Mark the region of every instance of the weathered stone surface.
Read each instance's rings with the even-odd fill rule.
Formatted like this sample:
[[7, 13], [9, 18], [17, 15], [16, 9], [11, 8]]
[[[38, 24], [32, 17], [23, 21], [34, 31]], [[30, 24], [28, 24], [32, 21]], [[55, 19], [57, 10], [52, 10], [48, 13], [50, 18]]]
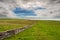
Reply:
[[32, 25], [28, 25], [22, 28], [15, 29], [6, 31], [4, 32], [0, 32], [0, 40], [1, 40], [7, 37], [11, 37], [10, 36], [18, 34], [18, 33], [23, 31], [31, 27], [32, 27]]

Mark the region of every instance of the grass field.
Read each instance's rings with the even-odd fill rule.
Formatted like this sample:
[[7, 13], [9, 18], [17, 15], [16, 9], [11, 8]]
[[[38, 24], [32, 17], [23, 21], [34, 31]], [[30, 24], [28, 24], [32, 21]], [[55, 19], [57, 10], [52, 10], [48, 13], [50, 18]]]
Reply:
[[60, 21], [50, 21], [44, 20], [46, 21], [42, 20], [44, 21], [39, 20], [35, 22], [37, 23], [33, 25], [32, 28], [30, 28], [16, 35], [11, 35], [13, 36], [3, 39], [6, 40], [60, 40]]
[[1, 32], [13, 29], [24, 27], [24, 26], [32, 24], [32, 21], [28, 20], [18, 19], [0, 19], [0, 32]]

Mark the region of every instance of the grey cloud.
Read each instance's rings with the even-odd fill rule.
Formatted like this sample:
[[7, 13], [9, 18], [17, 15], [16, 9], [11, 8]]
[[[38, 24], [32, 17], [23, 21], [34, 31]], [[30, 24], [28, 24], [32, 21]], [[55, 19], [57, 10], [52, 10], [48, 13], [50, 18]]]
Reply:
[[3, 12], [1, 15], [0, 13], [0, 18], [6, 18], [7, 17], [6, 13], [5, 16]]
[[49, 0], [49, 4], [56, 5], [56, 4], [60, 4], [60, 0]]
[[1, 8], [0, 9], [0, 18], [4, 18], [8, 17], [8, 14], [5, 9]]
[[53, 18], [60, 19], [60, 16], [56, 16]]
[[21, 2], [25, 4], [29, 2], [34, 2], [36, 0], [20, 0]]
[[[47, 9], [45, 10], [47, 11], [42, 11], [42, 14], [41, 12], [38, 14], [37, 12], [38, 15], [41, 14], [43, 16], [54, 18], [59, 18], [60, 16], [60, 3], [59, 5], [60, 0], [38, 0], [38, 2], [43, 2], [45, 4], [46, 2], [46, 5], [45, 5]], [[23, 2], [27, 1], [25, 2], [30, 2], [26, 0]], [[43, 14], [43, 12], [44, 12], [44, 13]]]
[[17, 16], [10, 10], [15, 7], [13, 4], [8, 2], [8, 0], [2, 0], [5, 2], [1, 2], [0, 0], [0, 18], [13, 18]]
[[0, 0], [0, 2], [3, 2], [3, 0]]
[[[41, 2], [45, 4], [46, 3], [46, 5], [44, 7], [46, 6], [47, 9], [46, 9], [46, 11], [42, 11], [42, 13], [38, 13], [38, 12], [36, 14], [40, 15], [40, 14], [42, 15], [48, 17], [48, 16], [52, 18], [53, 17], [53, 18], [60, 18], [60, 4], [59, 3], [60, 3], [60, 0], [18, 0], [17, 2], [16, 0], [0, 0], [0, 2], [3, 2], [5, 4], [6, 3], [8, 4], [9, 7], [7, 7], [8, 8], [8, 11], [4, 9], [4, 11], [0, 12], [0, 17], [11, 17], [11, 15], [13, 15], [10, 9], [12, 9], [12, 8], [17, 7], [17, 4], [19, 7], [22, 7], [18, 5], [22, 5], [22, 4], [26, 5], [27, 3], [29, 3], [29, 2], [34, 2], [35, 3], [36, 1]], [[45, 19], [46, 18], [34, 17], [34, 19], [36, 18], [36, 19]], [[34, 4], [31, 4], [32, 6], [36, 6]], [[21, 4], [19, 3], [18, 2], [21, 1]], [[0, 8], [3, 7], [3, 6], [0, 5], [1, 6]], [[31, 19], [33, 19], [33, 17]], [[8, 14], [11, 14], [11, 15]], [[4, 13], [6, 13], [4, 14]], [[1, 4], [1, 3], [0, 4]], [[17, 3], [18, 3], [18, 4]], [[28, 5], [27, 5], [28, 6]], [[29, 6], [30, 6], [30, 5]], [[33, 9], [33, 8], [32, 8]], [[0, 9], [1, 10], [1, 9]], [[8, 15], [9, 15], [9, 16]]]

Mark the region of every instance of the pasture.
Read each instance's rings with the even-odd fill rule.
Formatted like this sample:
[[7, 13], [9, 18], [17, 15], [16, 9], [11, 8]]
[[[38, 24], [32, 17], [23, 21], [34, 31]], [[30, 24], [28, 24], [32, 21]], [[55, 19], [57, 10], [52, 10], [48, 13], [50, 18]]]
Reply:
[[0, 19], [0, 32], [1, 32], [14, 29], [20, 28], [25, 26], [28, 25], [32, 24], [33, 22], [29, 20], [17, 19]]
[[[22, 32], [15, 35], [13, 35], [10, 37], [3, 39], [4, 40], [60, 40], [60, 21], [56, 21], [44, 20], [39, 20], [35, 21], [36, 23], [30, 28]], [[25, 22], [21, 24], [23, 24], [27, 22], [23, 21]], [[16, 22], [15, 20], [14, 22]], [[29, 22], [29, 21], [28, 20], [28, 22]], [[12, 23], [13, 23], [13, 22], [12, 21]], [[19, 22], [18, 21], [18, 23], [19, 23]], [[16, 28], [17, 28], [17, 27], [16, 26]], [[8, 29], [9, 29], [9, 28], [8, 27]], [[0, 28], [0, 30], [1, 30], [1, 29]]]

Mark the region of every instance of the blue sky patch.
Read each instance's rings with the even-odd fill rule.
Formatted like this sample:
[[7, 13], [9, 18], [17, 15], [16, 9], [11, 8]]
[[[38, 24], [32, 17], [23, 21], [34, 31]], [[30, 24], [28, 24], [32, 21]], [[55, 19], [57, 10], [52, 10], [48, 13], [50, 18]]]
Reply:
[[18, 16], [36, 16], [35, 12], [32, 10], [20, 8], [16, 7], [18, 8], [13, 9], [13, 12]]
[[36, 7], [38, 8], [34, 8], [34, 10], [45, 10], [47, 8], [41, 7]]

